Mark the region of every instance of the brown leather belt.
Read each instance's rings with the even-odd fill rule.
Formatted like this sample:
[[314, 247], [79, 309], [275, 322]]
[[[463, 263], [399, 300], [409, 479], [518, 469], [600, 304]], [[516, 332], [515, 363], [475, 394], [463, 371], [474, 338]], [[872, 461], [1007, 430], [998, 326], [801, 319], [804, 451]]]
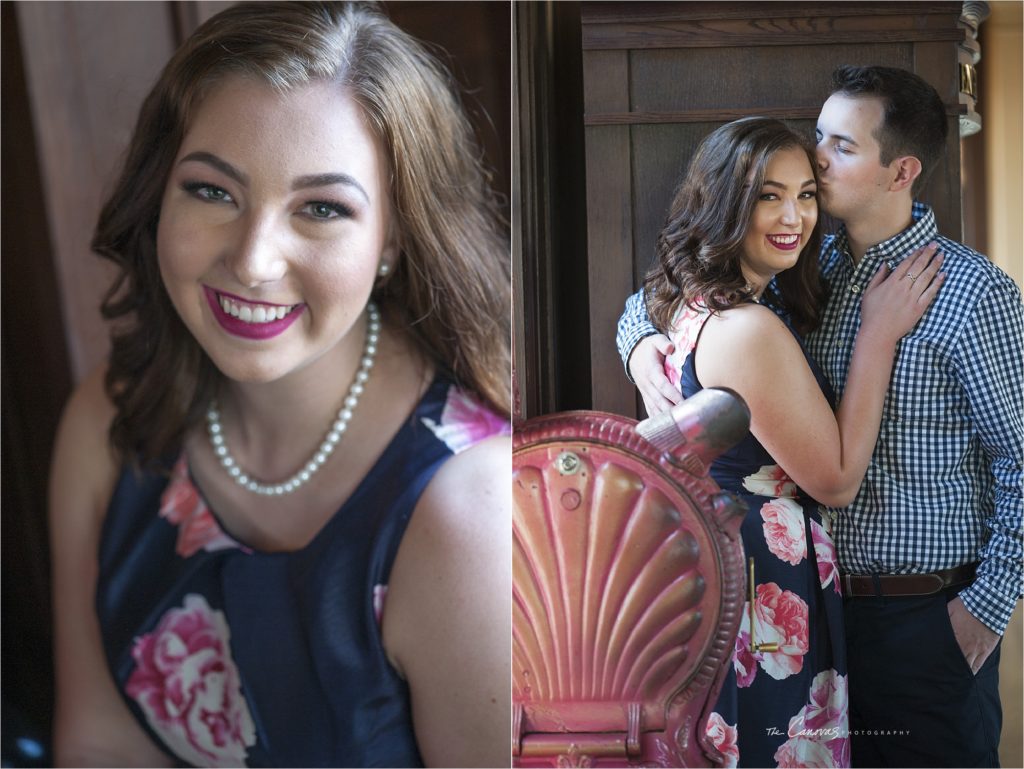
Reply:
[[972, 563], [931, 573], [900, 575], [858, 575], [850, 574], [842, 575], [841, 581], [844, 597], [912, 596], [927, 595], [937, 593], [945, 588], [970, 583], [974, 578], [978, 563]]

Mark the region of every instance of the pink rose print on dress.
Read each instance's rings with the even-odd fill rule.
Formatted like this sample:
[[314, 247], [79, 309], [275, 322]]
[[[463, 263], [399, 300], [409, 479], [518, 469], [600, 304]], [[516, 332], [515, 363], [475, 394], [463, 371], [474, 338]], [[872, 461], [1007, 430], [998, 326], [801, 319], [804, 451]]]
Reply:
[[423, 423], [456, 455], [490, 436], [511, 434], [510, 420], [493, 412], [476, 398], [453, 385], [449, 388], [446, 401], [439, 424], [428, 418], [422, 418]]
[[804, 512], [801, 505], [792, 499], [775, 499], [762, 505], [760, 512], [763, 522], [763, 531], [769, 550], [780, 559], [792, 565], [798, 565], [807, 555]]
[[798, 487], [778, 465], [761, 466], [757, 472], [743, 478], [743, 487], [749, 492], [756, 495], [779, 498], [779, 497], [794, 498], [797, 494]]
[[801, 737], [797, 737], [788, 740], [779, 747], [774, 755], [777, 766], [789, 769], [818, 769], [835, 766], [832, 755], [828, 748], [817, 741]]
[[722, 716], [716, 712], [712, 712], [706, 726], [706, 733], [710, 741], [719, 752], [724, 756], [725, 760], [722, 767], [734, 767], [738, 766], [739, 750], [737, 744], [737, 727], [726, 723]]
[[790, 733], [793, 733], [794, 727], [821, 730], [839, 729], [845, 733], [848, 725], [848, 686], [847, 677], [831, 669], [818, 673], [813, 680], [808, 703], [790, 723]]
[[187, 558], [202, 549], [209, 552], [229, 548], [240, 548], [249, 552], [221, 530], [216, 520], [203, 501], [189, 476], [186, 458], [183, 454], [172, 471], [171, 479], [162, 496], [159, 515], [178, 527], [178, 535], [175, 550], [180, 557]]
[[685, 358], [694, 348], [705, 320], [709, 313], [707, 309], [701, 305], [696, 309], [684, 304], [677, 311], [671, 325], [671, 330], [668, 335], [675, 347], [678, 354]]
[[831, 583], [836, 593], [841, 595], [841, 590], [836, 550], [832, 539], [824, 528], [813, 519], [810, 526], [820, 582], [823, 589]]
[[705, 308], [694, 309], [684, 305], [677, 312], [668, 335], [674, 346], [674, 351], [664, 359], [663, 365], [664, 371], [671, 384], [677, 389], [680, 387], [682, 367], [687, 357], [694, 348], [705, 320], [709, 313]]
[[788, 728], [788, 740], [781, 745], [774, 758], [781, 766], [850, 767], [850, 751], [848, 721], [848, 699], [847, 678], [833, 670], [820, 672], [813, 680], [808, 703], [790, 720]]
[[381, 626], [385, 601], [388, 590], [388, 585], [382, 584], [376, 584], [373, 589], [372, 599], [373, 603], [373, 609], [378, 626]]
[[190, 594], [185, 597], [184, 607], [168, 611], [153, 632], [137, 638], [131, 654], [137, 666], [126, 683], [126, 693], [139, 704], [152, 728], [178, 757], [195, 766], [228, 767], [244, 766], [248, 747], [256, 743], [254, 725], [241, 689], [239, 673], [230, 656], [229, 629], [222, 612], [212, 610], [203, 596]]
[[779, 648], [777, 652], [764, 652], [760, 662], [762, 669], [774, 679], [781, 680], [802, 670], [804, 656], [808, 651], [808, 606], [799, 595], [787, 590], [781, 590], [776, 583], [757, 584], [754, 612], [756, 638], [759, 643], [777, 643]]
[[666, 376], [672, 386], [677, 390], [681, 390], [681, 371], [683, 363], [674, 352], [663, 359], [663, 369]]
[[733, 659], [734, 670], [737, 682], [737, 688], [746, 688], [752, 684], [756, 676], [759, 660], [762, 655], [751, 652], [750, 647], [748, 601], [745, 605], [741, 629], [736, 638]]

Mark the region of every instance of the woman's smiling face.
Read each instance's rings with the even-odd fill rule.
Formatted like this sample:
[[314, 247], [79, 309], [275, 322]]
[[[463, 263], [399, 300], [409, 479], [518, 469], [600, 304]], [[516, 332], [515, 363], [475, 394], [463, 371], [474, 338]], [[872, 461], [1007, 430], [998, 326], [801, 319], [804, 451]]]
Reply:
[[225, 377], [239, 381], [274, 381], [313, 362], [344, 340], [366, 306], [381, 261], [393, 266], [397, 251], [393, 243], [387, 168], [380, 142], [367, 126], [361, 108], [341, 86], [318, 81], [280, 94], [264, 83], [232, 75], [214, 86], [195, 112], [176, 157], [162, 200], [157, 241], [159, 267], [166, 290], [188, 329]]
[[765, 179], [744, 238], [741, 270], [750, 284], [761, 290], [778, 273], [794, 266], [812, 233], [817, 220], [816, 182], [807, 153], [799, 147], [778, 150], [768, 161], [765, 171]]

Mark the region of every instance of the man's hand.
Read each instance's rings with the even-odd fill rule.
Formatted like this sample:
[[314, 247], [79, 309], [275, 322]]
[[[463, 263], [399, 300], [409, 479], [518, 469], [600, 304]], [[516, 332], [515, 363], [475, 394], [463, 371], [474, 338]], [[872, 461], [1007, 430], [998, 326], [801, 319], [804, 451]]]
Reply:
[[977, 673], [999, 642], [1000, 636], [985, 625], [968, 611], [960, 598], [957, 597], [947, 603], [947, 609], [954, 634], [962, 652], [973, 673]]
[[681, 392], [674, 387], [664, 373], [664, 358], [673, 352], [674, 346], [668, 337], [662, 334], [656, 334], [645, 337], [637, 343], [630, 355], [628, 364], [630, 373], [642, 396], [648, 415], [652, 416], [662, 413], [683, 400]]

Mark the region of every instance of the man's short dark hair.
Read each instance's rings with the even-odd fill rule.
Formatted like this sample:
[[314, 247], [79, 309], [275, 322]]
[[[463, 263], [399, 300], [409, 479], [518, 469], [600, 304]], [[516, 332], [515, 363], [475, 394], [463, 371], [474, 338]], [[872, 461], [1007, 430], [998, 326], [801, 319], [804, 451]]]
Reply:
[[913, 184], [912, 192], [915, 196], [920, 193], [932, 172], [943, 156], [948, 132], [948, 122], [943, 102], [936, 89], [915, 73], [902, 69], [877, 66], [840, 66], [832, 73], [832, 92], [851, 97], [876, 97], [881, 99], [884, 111], [882, 125], [875, 135], [881, 150], [880, 162], [886, 166], [896, 157], [912, 155], [921, 160], [922, 172]]

